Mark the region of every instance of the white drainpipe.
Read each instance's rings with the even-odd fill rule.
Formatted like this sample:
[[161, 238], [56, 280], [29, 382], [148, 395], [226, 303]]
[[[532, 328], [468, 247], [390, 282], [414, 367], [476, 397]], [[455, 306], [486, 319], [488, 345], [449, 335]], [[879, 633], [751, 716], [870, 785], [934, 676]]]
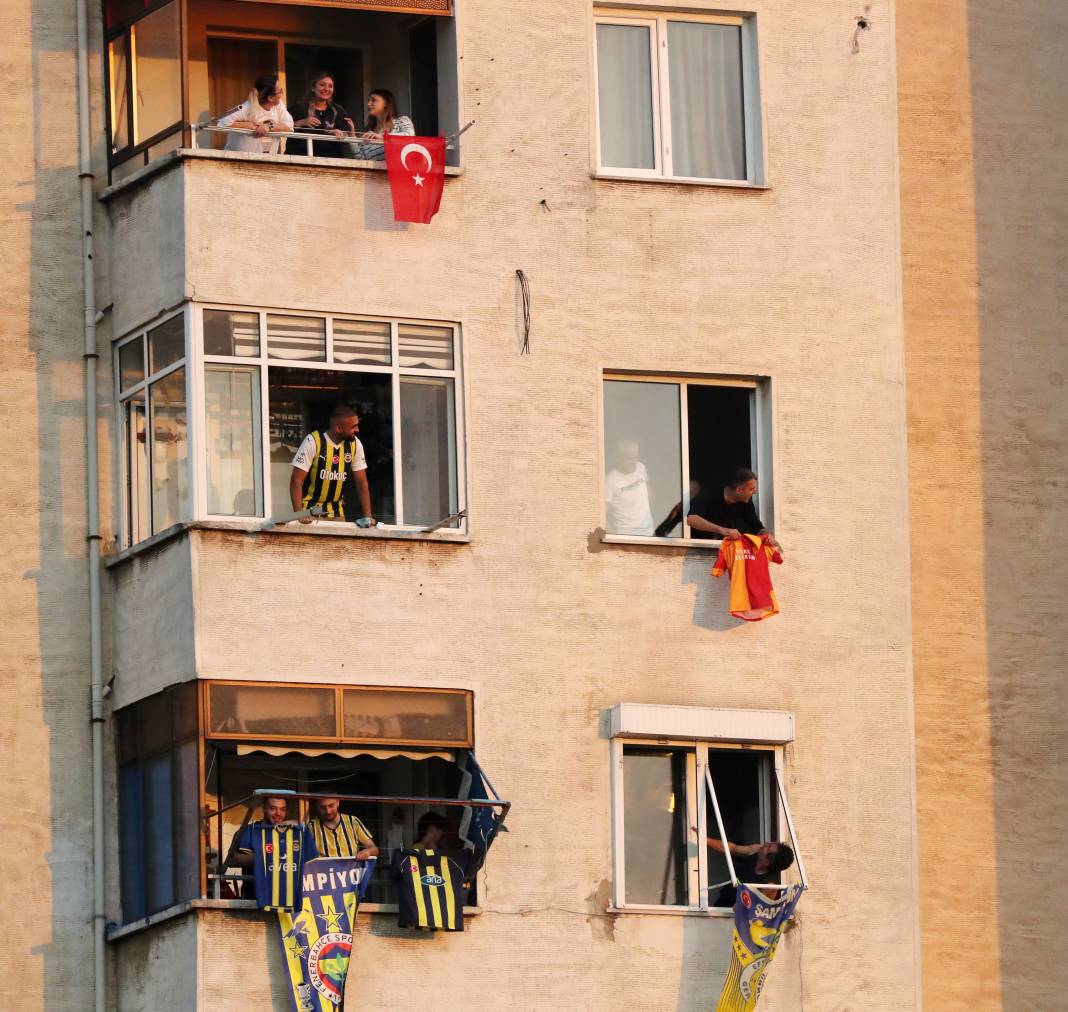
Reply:
[[79, 164], [83, 265], [87, 526], [90, 638], [91, 765], [93, 813], [93, 916], [95, 1012], [106, 1012], [105, 907], [104, 851], [103, 696], [100, 591], [100, 548], [98, 440], [97, 433], [97, 349], [96, 326], [100, 315], [96, 309], [93, 228], [93, 179], [91, 159], [92, 141], [89, 94], [89, 40], [87, 0], [77, 0], [77, 59]]

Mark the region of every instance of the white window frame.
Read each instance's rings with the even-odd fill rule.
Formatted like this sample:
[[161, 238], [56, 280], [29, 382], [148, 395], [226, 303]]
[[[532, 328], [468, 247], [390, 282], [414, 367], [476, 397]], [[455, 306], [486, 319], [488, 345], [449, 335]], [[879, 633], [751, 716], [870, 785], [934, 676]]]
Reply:
[[[772, 394], [770, 380], [766, 377], [756, 377], [638, 372], [604, 368], [599, 389], [599, 491], [601, 526], [605, 532], [601, 539], [607, 543], [636, 544], [710, 548], [721, 544], [719, 539], [693, 538], [685, 519], [691, 505], [689, 492], [690, 472], [687, 392], [689, 386], [746, 387], [754, 392], [750, 400], [751, 470], [757, 475], [758, 489], [755, 501], [758, 512], [770, 531], [775, 529], [775, 510], [772, 429]], [[682, 470], [680, 494], [683, 505], [682, 524], [682, 537], [637, 536], [612, 534], [607, 531], [607, 516], [605, 512], [605, 480], [608, 464], [605, 446], [604, 389], [608, 381], [674, 384], [680, 385], [680, 446]]]
[[[651, 8], [640, 10], [594, 5], [592, 48], [593, 111], [592, 115], [596, 176], [636, 180], [657, 180], [758, 188], [766, 185], [764, 123], [761, 93], [756, 17], [752, 14], [702, 13]], [[719, 178], [676, 175], [673, 169], [670, 102], [668, 25], [672, 22], [735, 25], [741, 29], [741, 51], [743, 122], [746, 174], [744, 178]], [[601, 154], [600, 105], [598, 91], [598, 49], [596, 31], [598, 24], [641, 26], [650, 29], [651, 75], [653, 84], [652, 111], [654, 134], [654, 169], [645, 169], [604, 165]]]
[[[731, 909], [709, 906], [708, 856], [705, 841], [709, 836], [723, 837], [715, 813], [706, 802], [710, 794], [715, 799], [708, 758], [710, 752], [737, 750], [762, 751], [771, 755], [774, 784], [766, 785], [776, 806], [777, 840], [793, 844], [796, 862], [783, 876], [783, 883], [794, 881], [808, 884], [785, 791], [785, 745], [793, 739], [793, 714], [779, 711], [718, 710], [707, 708], [620, 704], [609, 710], [610, 776], [612, 807], [612, 911], [657, 914], [694, 914], [725, 917], [732, 916]], [[624, 799], [624, 749], [628, 746], [684, 751], [687, 755], [687, 866], [690, 904], [686, 905], [639, 904], [626, 902], [625, 820]], [[712, 737], [721, 733], [732, 737]]]
[[[458, 528], [443, 529], [428, 536], [441, 540], [467, 536], [466, 399], [464, 395], [462, 326], [459, 322], [429, 318], [393, 317], [210, 303], [188, 302], [114, 341], [112, 352], [115, 394], [121, 420], [116, 426], [116, 475], [120, 545], [127, 548], [145, 541], [157, 531], [133, 543], [127, 499], [128, 464], [123, 401], [178, 368], [186, 367], [186, 390], [190, 517], [180, 518], [244, 527], [261, 525], [267, 517], [290, 512], [290, 502], [271, 503], [269, 443], [269, 366], [390, 375], [394, 422], [394, 492], [401, 523], [379, 525], [379, 530], [421, 534], [423, 527], [403, 523], [402, 437], [399, 411], [401, 378], [409, 376], [453, 380], [454, 406], [452, 451], [456, 477], [457, 512], [463, 512]], [[205, 367], [214, 363], [259, 371], [260, 385], [260, 432], [257, 444], [264, 517], [212, 514], [207, 511], [207, 483]], [[182, 359], [120, 391], [119, 349], [137, 340], [143, 341], [147, 372], [147, 332], [184, 313], [186, 351]], [[267, 350], [267, 315], [324, 319], [327, 357], [321, 361], [270, 358]], [[258, 314], [260, 343], [258, 356], [206, 356], [203, 351], [203, 310]], [[332, 362], [334, 320], [366, 321], [390, 324], [391, 366]], [[399, 327], [404, 325], [449, 327], [453, 334], [453, 366], [450, 370], [399, 366]], [[355, 524], [331, 521], [329, 529], [355, 529]], [[151, 463], [149, 459], [149, 488], [151, 492]]]

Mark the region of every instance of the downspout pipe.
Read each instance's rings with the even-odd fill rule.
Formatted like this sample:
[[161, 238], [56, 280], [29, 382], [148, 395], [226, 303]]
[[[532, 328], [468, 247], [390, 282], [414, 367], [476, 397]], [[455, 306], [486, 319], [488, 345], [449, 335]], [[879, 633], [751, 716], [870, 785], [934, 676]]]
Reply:
[[105, 941], [104, 810], [102, 632], [100, 592], [100, 533], [97, 392], [98, 355], [96, 329], [98, 314], [95, 302], [92, 147], [89, 80], [89, 24], [87, 0], [76, 0], [77, 20], [77, 101], [83, 278], [85, 409], [87, 509], [86, 526], [90, 639], [90, 716], [91, 742], [93, 900], [94, 1012], [107, 1012]]

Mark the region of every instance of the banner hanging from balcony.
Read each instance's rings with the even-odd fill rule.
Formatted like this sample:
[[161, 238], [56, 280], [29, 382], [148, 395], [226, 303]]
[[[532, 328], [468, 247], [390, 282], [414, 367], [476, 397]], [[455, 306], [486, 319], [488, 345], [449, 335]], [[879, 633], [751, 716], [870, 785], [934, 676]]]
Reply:
[[778, 899], [770, 900], [759, 892], [744, 885], [738, 885], [734, 908], [734, 926], [732, 936], [732, 952], [725, 982], [716, 1007], [716, 1012], [754, 1012], [766, 979], [767, 971], [775, 953], [786, 923], [793, 914], [805, 887], [798, 885], [784, 887]]
[[433, 138], [386, 134], [383, 139], [395, 220], [402, 222], [429, 223], [439, 209], [444, 184], [446, 139], [442, 137]]
[[357, 910], [371, 879], [377, 859], [358, 860], [351, 858], [318, 858], [304, 863], [302, 875], [303, 898], [299, 912], [279, 911], [278, 916], [284, 963], [288, 971], [290, 1012], [334, 1012], [343, 1007], [345, 983], [349, 966]]
[[[286, 0], [287, 4], [320, 7], [343, 8], [347, 9], [444, 16], [452, 16], [452, 0]], [[277, 2], [277, 0], [252, 0], [252, 2]]]

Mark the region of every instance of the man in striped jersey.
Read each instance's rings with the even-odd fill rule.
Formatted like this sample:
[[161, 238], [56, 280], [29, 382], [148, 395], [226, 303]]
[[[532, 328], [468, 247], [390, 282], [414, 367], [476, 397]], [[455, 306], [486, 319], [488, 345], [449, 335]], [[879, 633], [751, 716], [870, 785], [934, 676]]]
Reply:
[[363, 823], [356, 817], [339, 811], [339, 798], [320, 798], [316, 803], [317, 817], [309, 822], [319, 857], [352, 857], [363, 860], [379, 856], [379, 849]]
[[[338, 405], [331, 412], [329, 429], [308, 433], [293, 459], [290, 486], [291, 504], [295, 512], [319, 506], [326, 518], [345, 520], [344, 490], [350, 483], [355, 489], [363, 515], [355, 519], [356, 525], [365, 529], [376, 525], [371, 513], [371, 500], [367, 474], [367, 464], [363, 445], [357, 437], [359, 421], [356, 411], [350, 405]], [[305, 517], [300, 523], [311, 523], [311, 517]]]
[[267, 910], [300, 910], [302, 893], [302, 870], [305, 862], [317, 857], [314, 841], [306, 826], [287, 821], [287, 798], [280, 796], [269, 796], [263, 800], [263, 819], [247, 824], [238, 837], [234, 865], [253, 872], [253, 890], [258, 907]]

